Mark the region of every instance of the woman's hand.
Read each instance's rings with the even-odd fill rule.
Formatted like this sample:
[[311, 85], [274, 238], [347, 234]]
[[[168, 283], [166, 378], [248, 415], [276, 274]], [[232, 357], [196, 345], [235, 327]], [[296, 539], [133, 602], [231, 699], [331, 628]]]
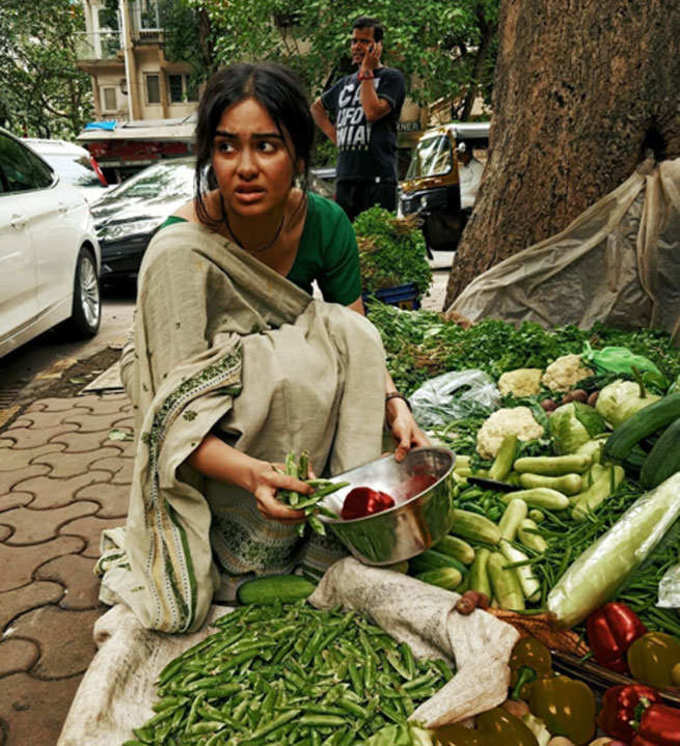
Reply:
[[276, 498], [276, 492], [280, 489], [292, 490], [302, 494], [308, 495], [313, 492], [313, 488], [297, 478], [283, 474], [284, 465], [259, 461], [252, 471], [250, 490], [256, 499], [258, 509], [264, 517], [270, 520], [275, 520], [288, 525], [300, 524], [306, 519], [304, 512], [290, 509]]
[[386, 407], [387, 422], [397, 445], [395, 449], [395, 459], [399, 462], [403, 460], [411, 448], [430, 445], [430, 441], [416, 423], [408, 406], [403, 400], [396, 398], [388, 400]]

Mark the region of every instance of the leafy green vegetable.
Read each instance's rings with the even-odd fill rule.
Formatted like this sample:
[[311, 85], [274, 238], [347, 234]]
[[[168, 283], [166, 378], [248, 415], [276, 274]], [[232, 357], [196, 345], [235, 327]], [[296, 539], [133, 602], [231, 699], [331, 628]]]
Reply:
[[549, 419], [549, 428], [557, 454], [567, 454], [574, 453], [581, 446], [597, 435], [605, 431], [605, 424], [603, 418], [594, 408], [579, 402], [570, 402], [555, 409]]
[[432, 280], [431, 270], [427, 262], [425, 244], [422, 233], [412, 220], [395, 218], [393, 214], [381, 207], [374, 207], [361, 213], [353, 223], [358, 242], [363, 292], [371, 294], [378, 290], [412, 283], [416, 285], [419, 295], [425, 294], [429, 288]]

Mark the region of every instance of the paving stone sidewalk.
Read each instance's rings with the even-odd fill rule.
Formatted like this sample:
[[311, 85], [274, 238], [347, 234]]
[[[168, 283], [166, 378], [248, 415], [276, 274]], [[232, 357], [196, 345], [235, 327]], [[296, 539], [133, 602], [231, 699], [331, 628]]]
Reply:
[[91, 635], [94, 622], [108, 608], [98, 602], [98, 581], [92, 571], [99, 552], [99, 537], [102, 529], [124, 524], [133, 462], [132, 442], [119, 439], [122, 433], [132, 433], [131, 405], [123, 393], [35, 400], [14, 422], [0, 433], [0, 665], [0, 746], [54, 746], [77, 688], [96, 651]]

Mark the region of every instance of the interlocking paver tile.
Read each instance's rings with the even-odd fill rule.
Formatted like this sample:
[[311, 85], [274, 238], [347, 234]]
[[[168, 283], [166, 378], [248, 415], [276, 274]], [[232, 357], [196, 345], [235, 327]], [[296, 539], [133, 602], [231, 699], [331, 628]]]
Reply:
[[17, 545], [37, 544], [55, 537], [57, 535], [59, 526], [78, 518], [96, 513], [101, 507], [98, 503], [84, 500], [80, 500], [58, 508], [46, 510], [37, 510], [32, 508], [20, 507], [2, 514], [2, 523], [14, 530], [11, 536], [5, 543], [10, 546]]
[[[129, 485], [118, 485], [103, 483], [98, 483], [84, 488], [77, 493], [78, 500], [84, 499], [94, 500], [99, 503], [100, 509], [95, 512], [98, 518], [125, 518], [127, 514], [129, 501]], [[4, 522], [4, 515], [0, 520]]]
[[125, 415], [127, 416], [118, 419], [114, 421], [114, 427], [121, 429], [128, 429], [133, 431], [134, 427], [134, 417], [131, 415]]
[[28, 504], [36, 498], [32, 493], [14, 492], [9, 492], [3, 495], [0, 495], [0, 514], [5, 511]]
[[19, 638], [8, 637], [0, 641], [0, 678], [10, 674], [28, 670], [37, 662], [39, 655], [39, 649], [37, 644], [31, 640]]
[[129, 457], [124, 457], [122, 454], [112, 458], [104, 458], [95, 460], [90, 465], [92, 469], [112, 471], [113, 475], [110, 481], [112, 484], [127, 485], [131, 484], [134, 465], [134, 459]]
[[65, 412], [70, 410], [74, 407], [74, 402], [73, 398], [69, 397], [62, 398], [58, 397], [47, 397], [35, 401], [34, 403], [30, 405], [26, 411], [28, 413], [38, 410], [43, 411], [60, 412], [58, 411]]
[[11, 491], [17, 491], [32, 492], [32, 490], [21, 485], [25, 482], [31, 481], [35, 478], [41, 477], [49, 472], [49, 466], [36, 464], [9, 471], [0, 471], [0, 495], [4, 495]]
[[53, 746], [65, 720], [83, 675], [52, 681], [43, 681], [25, 673], [16, 673], [2, 680], [3, 687], [8, 694], [0, 699], [0, 718], [11, 723], [5, 746]]
[[3, 593], [0, 609], [0, 631], [5, 629], [11, 620], [29, 610], [50, 603], [55, 603], [61, 599], [64, 594], [64, 587], [58, 583], [45, 581], [35, 581], [23, 586]]
[[119, 526], [126, 524], [123, 518], [113, 519], [99, 518], [95, 516], [89, 516], [77, 519], [60, 527], [59, 532], [62, 535], [72, 535], [80, 537], [86, 542], [86, 546], [81, 553], [83, 556], [95, 559], [98, 559], [100, 555], [100, 537], [102, 530]]
[[76, 430], [77, 426], [70, 424], [61, 423], [48, 428], [42, 428], [24, 427], [6, 431], [9, 437], [15, 441], [13, 448], [17, 449], [28, 448], [36, 448], [54, 440], [55, 437], [63, 436]]
[[121, 412], [102, 414], [93, 414], [86, 410], [75, 409], [65, 417], [65, 421], [71, 424], [77, 424], [79, 432], [88, 432], [95, 433], [109, 430], [116, 426], [114, 423], [121, 420]]
[[[52, 442], [64, 444], [66, 447], [64, 453], [82, 453], [90, 451], [95, 451], [105, 446], [116, 447], [117, 443], [109, 439], [109, 430], [96, 433], [88, 433], [70, 432], [58, 434], [53, 438]], [[75, 425], [69, 425], [69, 427], [75, 428]]]
[[0, 524], [0, 542], [4, 542], [12, 533], [12, 528], [8, 525]]
[[0, 544], [0, 592], [12, 590], [28, 584], [36, 567], [55, 557], [67, 554], [81, 552], [86, 545], [86, 539], [73, 535], [63, 535], [39, 545], [39, 551], [35, 545], [9, 547], [5, 544]]
[[72, 398], [72, 406], [79, 408], [90, 408], [94, 414], [103, 415], [101, 414], [120, 412], [122, 406], [126, 404], [129, 398], [124, 394], [112, 394], [103, 396], [89, 395]]
[[[40, 510], [61, 507], [73, 501], [75, 493], [81, 488], [92, 483], [107, 481], [110, 477], [110, 473], [102, 471], [89, 471], [89, 472], [65, 479], [53, 478], [49, 476], [40, 476], [21, 482], [17, 488], [18, 491], [27, 491], [35, 494], [35, 499], [31, 504], [31, 508]], [[50, 468], [43, 465], [41, 468]]]
[[60, 448], [59, 452], [46, 453], [33, 459], [31, 463], [47, 465], [51, 467], [49, 478], [66, 478], [87, 473], [92, 470], [99, 470], [93, 464], [95, 453], [97, 458], [116, 457], [120, 455], [120, 449], [113, 447], [99, 448], [96, 452], [90, 451], [75, 453], [66, 453], [64, 444], [51, 444]]
[[32, 675], [38, 678], [50, 678], [71, 676], [85, 671], [96, 651], [92, 635], [92, 629], [96, 620], [105, 610], [65, 610], [49, 605], [27, 611], [12, 623], [13, 636], [28, 638], [36, 641], [40, 651], [39, 659], [31, 671]]
[[56, 558], [39, 567], [35, 574], [36, 578], [60, 583], [67, 590], [59, 602], [60, 607], [66, 609], [93, 609], [101, 606], [98, 599], [100, 580], [93, 572], [94, 560], [79, 554], [72, 554]]
[[0, 448], [10, 448], [14, 445], [14, 441], [8, 438], [0, 438]]
[[18, 449], [12, 448], [13, 441], [6, 441], [10, 444], [7, 448], [1, 445], [3, 441], [0, 441], [0, 471], [12, 471], [23, 468], [27, 466], [36, 459], [46, 454], [58, 452], [63, 450], [64, 446], [59, 444], [54, 444], [48, 443], [37, 448], [23, 449]]
[[[26, 412], [22, 413], [21, 420], [22, 423], [28, 423], [23, 425], [25, 427], [43, 429], [52, 428], [66, 422], [73, 410], [55, 412], [47, 411], [40, 411]], [[14, 428], [19, 421], [18, 419], [7, 432], [11, 437]]]
[[5, 432], [10, 433], [14, 429], [30, 427], [33, 422], [24, 415], [26, 414], [22, 414], [22, 416], [13, 421], [7, 428]]

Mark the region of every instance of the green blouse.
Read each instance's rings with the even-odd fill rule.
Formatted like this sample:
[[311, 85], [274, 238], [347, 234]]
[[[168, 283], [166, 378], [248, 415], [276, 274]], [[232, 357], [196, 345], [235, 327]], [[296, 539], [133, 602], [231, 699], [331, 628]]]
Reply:
[[[311, 192], [308, 195], [307, 215], [295, 260], [286, 278], [307, 292], [312, 295], [312, 282], [316, 279], [325, 301], [349, 305], [361, 296], [361, 284], [357, 243], [352, 225], [345, 213], [336, 203]], [[160, 228], [179, 222], [186, 222], [184, 218], [170, 215]]]

